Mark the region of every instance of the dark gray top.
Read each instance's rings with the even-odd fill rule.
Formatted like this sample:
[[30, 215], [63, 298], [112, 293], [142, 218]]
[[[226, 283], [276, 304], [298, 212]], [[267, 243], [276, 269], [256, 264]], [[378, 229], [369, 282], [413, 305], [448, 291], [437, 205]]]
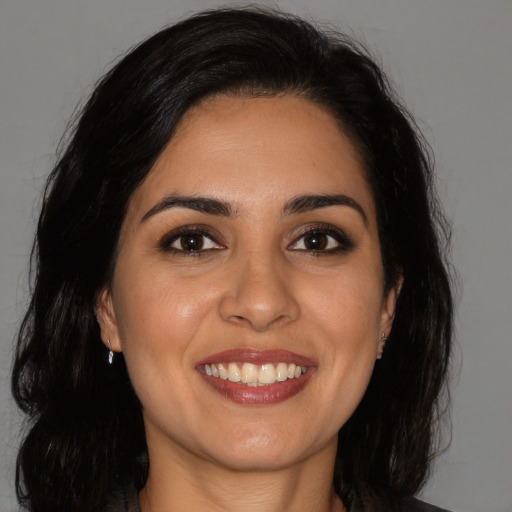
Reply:
[[[127, 487], [112, 494], [110, 501], [105, 510], [105, 512], [141, 512], [138, 500], [138, 495], [134, 487]], [[406, 497], [401, 500], [400, 504], [400, 508], [397, 512], [450, 512], [448, 511], [421, 501], [412, 497]]]

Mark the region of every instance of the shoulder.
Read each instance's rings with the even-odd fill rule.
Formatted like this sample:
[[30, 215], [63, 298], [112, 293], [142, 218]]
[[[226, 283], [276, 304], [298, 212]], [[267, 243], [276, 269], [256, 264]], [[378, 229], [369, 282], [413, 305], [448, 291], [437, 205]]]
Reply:
[[117, 489], [110, 494], [108, 502], [106, 506], [103, 510], [103, 512], [141, 512], [140, 509], [138, 499], [138, 494], [136, 490], [133, 486], [125, 486]]
[[411, 497], [405, 497], [400, 500], [400, 507], [399, 512], [449, 512], [448, 510], [444, 509], [438, 507], [424, 502], [418, 499]]

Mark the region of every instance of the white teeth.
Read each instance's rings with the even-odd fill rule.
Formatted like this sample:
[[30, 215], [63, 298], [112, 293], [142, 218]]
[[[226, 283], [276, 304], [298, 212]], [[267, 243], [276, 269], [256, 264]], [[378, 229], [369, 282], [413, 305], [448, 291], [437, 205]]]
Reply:
[[258, 380], [258, 367], [255, 365], [247, 362], [242, 365], [241, 374], [241, 381], [247, 384], [255, 384]]
[[280, 362], [275, 365], [270, 363], [260, 365], [256, 365], [248, 362], [243, 363], [241, 369], [235, 361], [230, 363], [204, 364], [204, 371], [206, 375], [237, 383], [242, 383], [249, 386], [263, 386], [285, 381], [288, 379], [300, 378], [306, 371], [306, 367], [290, 363]]
[[229, 363], [228, 370], [228, 379], [232, 382], [240, 382], [241, 379], [240, 370], [237, 364], [235, 363]]
[[286, 363], [282, 362], [279, 362], [276, 368], [276, 380], [280, 382], [285, 381], [288, 377], [288, 367]]
[[273, 364], [265, 364], [260, 367], [258, 378], [258, 382], [265, 384], [272, 384], [276, 382], [276, 370]]
[[216, 366], [218, 367], [219, 376], [222, 380], [226, 380], [228, 377], [228, 371], [224, 364], [220, 363]]

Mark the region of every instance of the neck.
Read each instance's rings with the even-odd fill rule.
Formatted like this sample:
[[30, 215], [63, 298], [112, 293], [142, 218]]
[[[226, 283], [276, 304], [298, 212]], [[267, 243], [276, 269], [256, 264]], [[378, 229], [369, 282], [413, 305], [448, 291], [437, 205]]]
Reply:
[[267, 471], [263, 470], [241, 471], [203, 460], [179, 447], [164, 455], [161, 449], [158, 453], [150, 453], [150, 471], [146, 485], [139, 495], [141, 512], [183, 512], [193, 510], [201, 511], [226, 512], [245, 510], [252, 510], [260, 512], [340, 512], [344, 511], [343, 505], [332, 489], [334, 458], [337, 443], [333, 440], [334, 444], [291, 466]]

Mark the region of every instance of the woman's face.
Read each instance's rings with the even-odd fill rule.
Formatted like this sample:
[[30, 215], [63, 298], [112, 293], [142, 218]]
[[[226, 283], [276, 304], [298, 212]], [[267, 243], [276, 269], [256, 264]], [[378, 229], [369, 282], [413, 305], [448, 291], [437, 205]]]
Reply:
[[100, 293], [98, 312], [103, 340], [124, 353], [130, 377], [142, 405], [150, 456], [185, 457], [238, 469], [277, 469], [317, 454], [333, 457], [338, 431], [354, 411], [364, 393], [382, 343], [381, 335], [390, 331], [396, 292], [385, 294], [374, 203], [357, 151], [328, 112], [308, 101], [295, 96], [256, 98], [220, 96], [203, 101], [187, 113], [143, 184], [133, 193], [121, 231], [118, 256], [111, 288]]

